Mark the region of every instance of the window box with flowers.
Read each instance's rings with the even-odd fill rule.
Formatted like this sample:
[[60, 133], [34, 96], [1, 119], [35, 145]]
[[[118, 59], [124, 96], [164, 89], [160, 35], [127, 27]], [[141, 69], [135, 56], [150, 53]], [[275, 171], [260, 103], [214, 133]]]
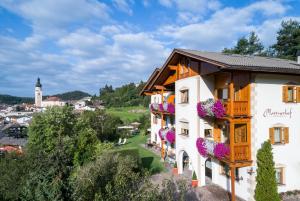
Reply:
[[198, 138], [196, 142], [196, 146], [198, 151], [201, 156], [206, 157], [209, 155], [221, 160], [229, 156], [230, 152], [230, 150], [227, 144], [223, 143], [218, 143], [208, 139], [202, 138]]
[[221, 100], [208, 99], [208, 100], [200, 102], [197, 105], [197, 112], [199, 117], [202, 118], [215, 118], [219, 119], [225, 117], [226, 113], [225, 108]]

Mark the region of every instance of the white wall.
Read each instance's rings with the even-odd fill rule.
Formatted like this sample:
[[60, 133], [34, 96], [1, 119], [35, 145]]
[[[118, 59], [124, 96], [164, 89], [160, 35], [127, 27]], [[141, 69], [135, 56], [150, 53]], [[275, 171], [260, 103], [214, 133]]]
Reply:
[[[289, 127], [289, 143], [284, 145], [273, 145], [273, 151], [275, 164], [282, 164], [286, 166], [285, 170], [286, 184], [278, 187], [279, 191], [282, 192], [290, 190], [300, 189], [300, 158], [298, 154], [300, 145], [300, 103], [284, 103], [282, 100], [282, 86], [289, 82], [293, 82], [300, 83], [300, 76], [292, 76], [259, 74], [255, 77], [255, 90], [254, 99], [256, 107], [253, 119], [254, 132], [252, 132], [252, 136], [254, 137], [255, 141], [252, 148], [256, 152], [264, 141], [269, 139], [269, 128], [278, 123], [284, 124], [287, 127]], [[275, 112], [281, 112], [285, 110], [292, 111], [291, 118], [290, 116], [274, 117], [269, 116], [264, 118], [264, 111], [269, 108]]]
[[[176, 120], [175, 118], [176, 126], [176, 157], [179, 173], [182, 173], [182, 155], [184, 150], [189, 156], [189, 158], [192, 163], [192, 169], [194, 169], [199, 180], [200, 176], [200, 156], [197, 151], [196, 146], [196, 140], [199, 135], [199, 119], [197, 113], [196, 106], [199, 99], [200, 77], [201, 76], [195, 76], [176, 81], [175, 85], [176, 103], [175, 107], [176, 113]], [[180, 135], [181, 131], [180, 124], [181, 119], [182, 120], [189, 122], [189, 136], [184, 136]], [[187, 89], [189, 90], [189, 103], [186, 104], [180, 103], [180, 90]]]

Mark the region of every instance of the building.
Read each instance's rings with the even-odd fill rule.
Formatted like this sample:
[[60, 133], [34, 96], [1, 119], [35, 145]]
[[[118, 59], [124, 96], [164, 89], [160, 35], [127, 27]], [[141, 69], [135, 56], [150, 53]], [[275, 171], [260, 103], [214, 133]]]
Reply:
[[38, 107], [42, 107], [42, 86], [40, 82], [40, 78], [38, 78], [35, 86], [35, 106]]
[[[247, 200], [254, 200], [254, 192], [256, 184], [256, 154], [264, 141], [269, 140], [272, 144], [279, 192], [283, 192], [300, 189], [300, 173], [299, 169], [300, 159], [295, 153], [300, 145], [300, 126], [299, 122], [300, 116], [300, 58], [298, 63], [294, 61], [256, 56], [246, 56], [181, 49], [174, 49], [162, 67], [153, 72], [140, 94], [151, 96], [151, 141], [160, 145], [164, 159], [169, 160], [165, 153], [169, 146], [167, 137], [162, 131], [174, 129], [176, 139], [173, 147], [179, 173], [195, 171], [201, 186], [215, 183], [235, 195]], [[175, 113], [171, 110], [175, 105]]]
[[43, 108], [55, 106], [64, 106], [66, 103], [59, 98], [54, 96], [48, 97], [47, 99], [43, 100], [42, 91], [42, 85], [40, 81], [40, 78], [38, 78], [35, 87], [35, 107], [38, 108]]
[[55, 96], [51, 96], [42, 101], [42, 106], [43, 108], [57, 106], [61, 106], [61, 107], [67, 104], [66, 103], [66, 102], [63, 101], [59, 98]]

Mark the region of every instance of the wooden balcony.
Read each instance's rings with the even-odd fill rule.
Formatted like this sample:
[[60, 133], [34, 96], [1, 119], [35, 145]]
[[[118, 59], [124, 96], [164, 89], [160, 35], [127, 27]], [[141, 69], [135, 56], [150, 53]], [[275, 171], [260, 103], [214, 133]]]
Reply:
[[[235, 144], [234, 146], [234, 150], [229, 150], [230, 153], [231, 152], [233, 151], [234, 160], [232, 161], [237, 162], [247, 162], [251, 160], [250, 146], [251, 145], [247, 143], [244, 143], [240, 144]], [[219, 144], [224, 144], [222, 145], [229, 148], [231, 144], [225, 144], [218, 142], [215, 141], [211, 139], [206, 138], [202, 138], [205, 142], [207, 153], [209, 155], [212, 157], [216, 158], [214, 155], [214, 147]], [[229, 152], [229, 154], [223, 157], [224, 158], [219, 158], [219, 160], [227, 162], [231, 161], [230, 159], [230, 155], [231, 155]]]
[[[249, 108], [248, 105], [248, 101], [233, 101], [233, 116], [250, 116], [250, 112], [248, 108]], [[230, 115], [230, 109], [231, 107], [230, 102], [224, 102], [224, 107], [227, 115]]]
[[235, 161], [250, 161], [251, 159], [250, 148], [248, 144], [243, 144], [245, 145], [235, 145], [234, 148], [234, 157]]

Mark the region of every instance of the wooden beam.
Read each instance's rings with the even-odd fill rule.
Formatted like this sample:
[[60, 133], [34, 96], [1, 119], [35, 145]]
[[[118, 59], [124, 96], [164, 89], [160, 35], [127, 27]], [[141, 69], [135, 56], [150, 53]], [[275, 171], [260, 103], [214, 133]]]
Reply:
[[177, 70], [177, 66], [175, 65], [168, 65], [169, 69], [171, 70], [175, 70], [176, 71]]
[[231, 172], [231, 201], [235, 201], [236, 200], [235, 195], [235, 167], [232, 167], [230, 168]]
[[159, 90], [166, 90], [166, 88], [164, 86], [160, 85], [154, 85], [154, 89], [155, 88]]
[[152, 92], [144, 92], [145, 95], [148, 96], [154, 95], [154, 93]]

